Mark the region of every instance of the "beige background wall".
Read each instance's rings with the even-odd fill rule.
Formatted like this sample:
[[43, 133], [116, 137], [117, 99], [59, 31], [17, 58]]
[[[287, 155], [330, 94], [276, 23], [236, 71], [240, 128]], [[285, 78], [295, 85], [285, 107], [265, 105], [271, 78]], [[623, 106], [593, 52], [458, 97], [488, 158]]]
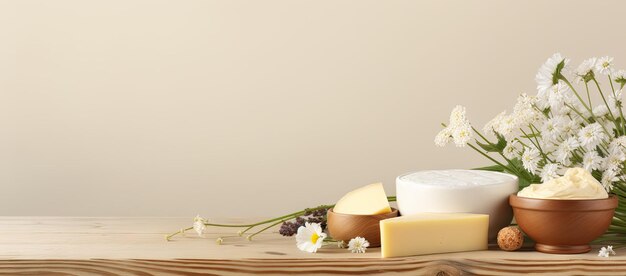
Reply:
[[505, 108], [510, 109], [518, 92], [534, 92], [534, 74], [541, 63], [557, 50], [580, 62], [583, 57], [608, 54], [616, 57], [617, 66], [626, 66], [626, 37], [622, 35], [626, 2], [550, 1], [267, 1], [0, 1], [0, 215], [153, 216], [267, 216], [337, 200], [345, 191], [376, 181], [383, 181], [390, 195], [395, 192], [394, 177], [404, 172], [432, 168], [466, 168], [489, 163], [468, 149], [436, 148], [431, 141], [454, 104], [466, 104], [473, 123], [479, 125]]

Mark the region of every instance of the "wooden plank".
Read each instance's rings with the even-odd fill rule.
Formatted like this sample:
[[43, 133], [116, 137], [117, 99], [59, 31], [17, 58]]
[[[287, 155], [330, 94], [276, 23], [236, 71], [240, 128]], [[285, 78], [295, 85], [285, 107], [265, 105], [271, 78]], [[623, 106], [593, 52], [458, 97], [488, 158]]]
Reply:
[[[9, 275], [121, 275], [192, 275], [203, 273], [222, 275], [255, 274], [364, 274], [394, 273], [404, 275], [468, 275], [475, 274], [492, 275], [541, 274], [548, 275], [571, 274], [598, 275], [626, 275], [626, 250], [617, 250], [618, 255], [610, 258], [597, 257], [597, 248], [588, 254], [568, 255], [545, 254], [532, 251], [505, 252], [495, 249], [484, 251], [442, 254], [402, 258], [380, 259], [380, 249], [370, 249], [364, 254], [353, 254], [344, 249], [330, 247], [322, 248], [316, 255], [297, 250], [293, 237], [283, 237], [277, 234], [275, 229], [250, 242], [241, 237], [226, 239], [224, 245], [215, 244], [217, 237], [234, 234], [237, 230], [220, 228], [210, 228], [208, 233], [200, 237], [191, 232], [185, 237], [177, 237], [168, 243], [164, 238], [165, 234], [191, 224], [190, 218], [126, 218], [0, 217], [0, 274]], [[218, 222], [243, 222], [236, 219], [225, 219]]]

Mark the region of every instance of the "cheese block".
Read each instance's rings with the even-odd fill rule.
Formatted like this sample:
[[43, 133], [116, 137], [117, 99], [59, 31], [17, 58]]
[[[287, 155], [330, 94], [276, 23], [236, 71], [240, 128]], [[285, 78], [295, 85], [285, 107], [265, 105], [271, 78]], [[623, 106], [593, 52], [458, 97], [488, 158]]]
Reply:
[[382, 258], [453, 252], [486, 250], [488, 246], [488, 232], [489, 216], [482, 214], [450, 213], [421, 213], [408, 216], [403, 216], [380, 221], [381, 245]]
[[391, 212], [391, 208], [387, 199], [382, 183], [375, 183], [357, 189], [350, 192], [343, 196], [336, 204], [333, 209], [334, 212], [344, 214], [367, 215], [385, 214]]
[[402, 215], [408, 215], [425, 212], [444, 213], [474, 213], [490, 215], [490, 240], [496, 240], [498, 231], [511, 223], [513, 214], [507, 198], [518, 191], [518, 178], [513, 175], [489, 171], [471, 170], [429, 170], [412, 173], [399, 176], [396, 181], [398, 209]]

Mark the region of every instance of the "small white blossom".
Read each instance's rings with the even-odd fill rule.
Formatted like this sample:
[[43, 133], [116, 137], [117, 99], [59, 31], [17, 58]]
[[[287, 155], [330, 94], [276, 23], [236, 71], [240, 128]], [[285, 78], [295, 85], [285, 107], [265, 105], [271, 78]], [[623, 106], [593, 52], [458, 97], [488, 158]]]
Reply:
[[456, 146], [459, 147], [463, 147], [467, 145], [467, 143], [469, 143], [473, 136], [471, 125], [469, 123], [465, 123], [465, 124], [457, 126], [454, 130], [452, 134], [453, 139]]
[[535, 173], [538, 169], [538, 163], [540, 159], [540, 152], [535, 148], [534, 147], [530, 148], [526, 147], [524, 152], [522, 156], [522, 161], [524, 168], [528, 171], [532, 173]]
[[597, 118], [602, 117], [608, 114], [609, 112], [609, 110], [607, 106], [603, 104], [601, 105], [599, 105], [594, 108], [593, 107], [593, 112], [594, 116], [599, 117]]
[[487, 122], [483, 128], [483, 132], [485, 133], [489, 133], [493, 135], [497, 132], [499, 133], [498, 131], [506, 115], [506, 111], [504, 111], [500, 113], [495, 117], [488, 122]]
[[436, 136], [434, 141], [436, 146], [443, 147], [449, 143], [452, 139], [452, 128], [448, 126], [441, 130]]
[[306, 222], [304, 226], [299, 226], [296, 236], [296, 243], [298, 248], [303, 251], [311, 253], [315, 253], [318, 249], [322, 247], [324, 239], [327, 237], [327, 234], [322, 232], [321, 224], [317, 223], [312, 223]]
[[599, 257], [603, 257], [608, 258], [612, 253], [612, 255], [616, 255], [616, 252], [614, 251], [612, 246], [608, 246], [606, 247], [602, 247], [599, 251], [598, 255]]
[[563, 82], [559, 82], [552, 86], [548, 91], [548, 95], [547, 100], [552, 112], [556, 114], [562, 114], [564, 109], [567, 109], [564, 107], [566, 103], [567, 104], [571, 103], [572, 93], [568, 86], [566, 86]]
[[519, 156], [518, 150], [519, 151], [518, 147], [517, 147], [519, 143], [517, 140], [513, 140], [508, 142], [507, 143], [507, 144], [503, 150], [503, 155], [507, 158], [512, 159]]
[[574, 137], [569, 137], [559, 145], [555, 153], [556, 155], [556, 160], [561, 163], [565, 165], [570, 165], [569, 158], [570, 160], [571, 154], [575, 149], [579, 147], [579, 143], [577, 139]]
[[621, 69], [619, 70], [613, 74], [613, 80], [615, 80], [617, 82], [621, 82], [625, 80], [626, 80], [626, 70]]
[[557, 173], [557, 172], [559, 168], [558, 164], [552, 163], [548, 163], [544, 165], [540, 174], [542, 181], [542, 182], [546, 182], [560, 176]]
[[589, 74], [593, 74], [593, 70], [594, 70], [596, 66], [597, 58], [593, 57], [583, 61], [578, 67], [575, 71], [575, 73], [577, 77], [577, 81], [583, 81], [585, 77], [589, 75]]
[[619, 181], [619, 179], [617, 176], [617, 172], [613, 170], [605, 170], [602, 175], [601, 183], [607, 191], [608, 192], [613, 189], [613, 182]]
[[583, 166], [585, 170], [590, 171], [599, 169], [601, 165], [603, 160], [595, 150], [593, 150], [585, 153], [583, 157]]
[[610, 74], [613, 67], [613, 57], [606, 56], [598, 59], [596, 63], [596, 71], [602, 74], [606, 75]]
[[554, 141], [558, 139], [562, 133], [569, 120], [564, 116], [556, 116], [545, 120], [541, 128], [542, 137], [550, 141]]
[[622, 153], [626, 153], [626, 136], [622, 136], [615, 138], [609, 145], [609, 150], [610, 152], [621, 151]]
[[369, 243], [365, 238], [361, 237], [356, 237], [352, 239], [351, 239], [348, 244], [348, 250], [352, 252], [353, 253], [365, 253], [365, 252], [367, 248], [370, 244]]
[[588, 149], [593, 149], [605, 139], [606, 139], [606, 134], [604, 133], [600, 124], [597, 122], [586, 126], [579, 131], [578, 136], [579, 141], [580, 145]]
[[603, 159], [603, 165], [602, 163], [603, 170], [610, 170], [619, 171], [622, 167], [624, 161], [626, 161], [626, 155], [623, 151], [619, 150], [610, 151], [607, 157]]
[[449, 126], [453, 128], [454, 128], [459, 125], [465, 124], [467, 120], [466, 117], [466, 108], [460, 105], [456, 105], [451, 112], [450, 117]]
[[613, 110], [620, 112], [619, 111], [622, 107], [622, 90], [620, 89], [621, 90], [616, 90], [615, 93], [610, 93], [610, 94], [607, 100], [608, 105], [612, 112]]
[[206, 228], [205, 223], [208, 221], [198, 215], [194, 218], [193, 228], [198, 235], [198, 236], [202, 236]]
[[557, 67], [559, 63], [564, 62], [566, 67], [570, 61], [564, 58], [560, 53], [556, 53], [548, 59], [545, 63], [541, 65], [535, 78], [537, 84], [537, 88], [540, 93], [544, 93], [555, 84], [554, 80], [554, 76], [556, 72]]

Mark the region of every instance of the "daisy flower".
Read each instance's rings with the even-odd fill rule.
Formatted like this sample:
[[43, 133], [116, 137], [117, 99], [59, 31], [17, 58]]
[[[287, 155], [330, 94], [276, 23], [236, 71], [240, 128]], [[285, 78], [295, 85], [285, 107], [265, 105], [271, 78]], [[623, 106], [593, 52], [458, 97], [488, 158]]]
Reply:
[[456, 126], [464, 124], [467, 121], [466, 116], [466, 108], [460, 105], [456, 105], [451, 112], [449, 126], [453, 128], [457, 127]]
[[617, 176], [617, 172], [613, 170], [605, 170], [602, 175], [601, 182], [604, 187], [607, 191], [609, 191], [613, 189], [613, 182], [619, 181], [619, 179]]
[[198, 235], [198, 236], [202, 236], [202, 235], [206, 229], [206, 225], [204, 224], [208, 221], [198, 215], [194, 218], [193, 228]]
[[502, 122], [506, 115], [506, 111], [504, 111], [498, 114], [498, 115], [488, 122], [487, 122], [483, 128], [483, 132], [485, 133], [489, 133], [495, 136], [496, 132], [500, 133], [498, 131]]
[[625, 82], [626, 84], [626, 70], [623, 70], [621, 69], [614, 73], [613, 78], [614, 81], [623, 85]]
[[603, 247], [599, 250], [598, 255], [598, 257], [602, 257], [609, 258], [611, 251], [614, 255], [615, 253], [612, 248], [612, 246], [608, 246], [610, 247], [610, 251], [608, 247]]
[[569, 160], [571, 156], [572, 151], [579, 147], [579, 143], [576, 137], [569, 137], [559, 145], [555, 153], [556, 155], [556, 160], [561, 163], [565, 165], [569, 165], [570, 161]]
[[296, 240], [297, 246], [300, 250], [311, 253], [315, 253], [320, 248], [321, 248], [324, 240], [327, 236], [327, 234], [322, 232], [322, 229], [320, 223], [312, 223], [306, 222], [304, 226], [299, 226], [296, 236]]
[[626, 153], [625, 151], [626, 149], [626, 136], [621, 136], [619, 137], [614, 139], [609, 145], [609, 151], [611, 152], [620, 151]]
[[449, 143], [452, 139], [452, 128], [448, 126], [440, 131], [436, 136], [434, 141], [436, 146], [443, 147]]
[[555, 178], [559, 177], [560, 176], [556, 173], [559, 168], [558, 164], [552, 163], [547, 163], [542, 169], [540, 176], [541, 176], [542, 182], [546, 182]]
[[546, 120], [542, 126], [542, 137], [546, 138], [549, 141], [554, 141], [558, 139], [562, 133], [562, 131], [566, 124], [567, 120], [565, 116], [556, 116]]
[[455, 128], [452, 134], [452, 137], [456, 146], [459, 147], [463, 147], [467, 145], [467, 143], [469, 143], [473, 136], [472, 135], [472, 130], [471, 125], [467, 122], [464, 124], [460, 125]]
[[604, 133], [600, 125], [598, 122], [588, 125], [581, 129], [578, 133], [578, 137], [580, 145], [588, 149], [591, 149], [595, 147], [606, 138], [606, 134]]
[[367, 248], [370, 244], [369, 243], [365, 238], [361, 237], [356, 237], [352, 239], [351, 239], [348, 244], [348, 250], [352, 252], [353, 253], [365, 253], [365, 252]]
[[616, 92], [610, 94], [607, 100], [607, 102], [611, 110], [618, 110], [622, 108], [622, 91], [621, 89], [619, 90], [614, 91]]
[[607, 106], [603, 104], [602, 104], [600, 105], [599, 105], [594, 108], [593, 107], [593, 112], [594, 116], [599, 118], [604, 116], [608, 114], [609, 112], [609, 110]]
[[541, 65], [535, 78], [537, 84], [537, 88], [540, 93], [544, 93], [550, 88], [557, 83], [560, 72], [556, 72], [562, 62], [564, 67], [568, 65], [569, 60], [564, 58], [560, 53], [556, 53], [548, 59], [545, 63]]
[[597, 58], [593, 57], [582, 62], [575, 71], [575, 75], [577, 76], [577, 81], [584, 81], [586, 82], [590, 80], [594, 73], [593, 71], [596, 66]]
[[551, 87], [548, 91], [547, 100], [552, 112], [555, 113], [561, 114], [565, 104], [571, 102], [572, 93], [568, 86], [566, 86], [563, 82], [559, 82]]
[[600, 157], [598, 153], [594, 150], [585, 153], [583, 157], [583, 168], [590, 172], [593, 170], [595, 170], [599, 169], [602, 163], [602, 157]]
[[626, 161], [626, 155], [623, 151], [616, 149], [614, 150], [609, 152], [608, 156], [603, 160], [603, 164], [602, 165], [604, 170], [612, 170], [619, 171], [621, 168], [624, 161]]
[[507, 142], [507, 144], [503, 150], [503, 155], [507, 158], [512, 159], [519, 156], [518, 153], [519, 150], [517, 146], [520, 143], [516, 140], [512, 140], [512, 141]]
[[532, 173], [536, 172], [538, 168], [538, 163], [540, 159], [540, 155], [539, 151], [535, 148], [534, 147], [530, 148], [526, 147], [524, 152], [522, 156], [522, 161], [524, 168], [528, 171]]
[[613, 57], [606, 56], [598, 59], [596, 63], [596, 68], [595, 68], [598, 72], [603, 74], [606, 75], [610, 74], [613, 67]]

